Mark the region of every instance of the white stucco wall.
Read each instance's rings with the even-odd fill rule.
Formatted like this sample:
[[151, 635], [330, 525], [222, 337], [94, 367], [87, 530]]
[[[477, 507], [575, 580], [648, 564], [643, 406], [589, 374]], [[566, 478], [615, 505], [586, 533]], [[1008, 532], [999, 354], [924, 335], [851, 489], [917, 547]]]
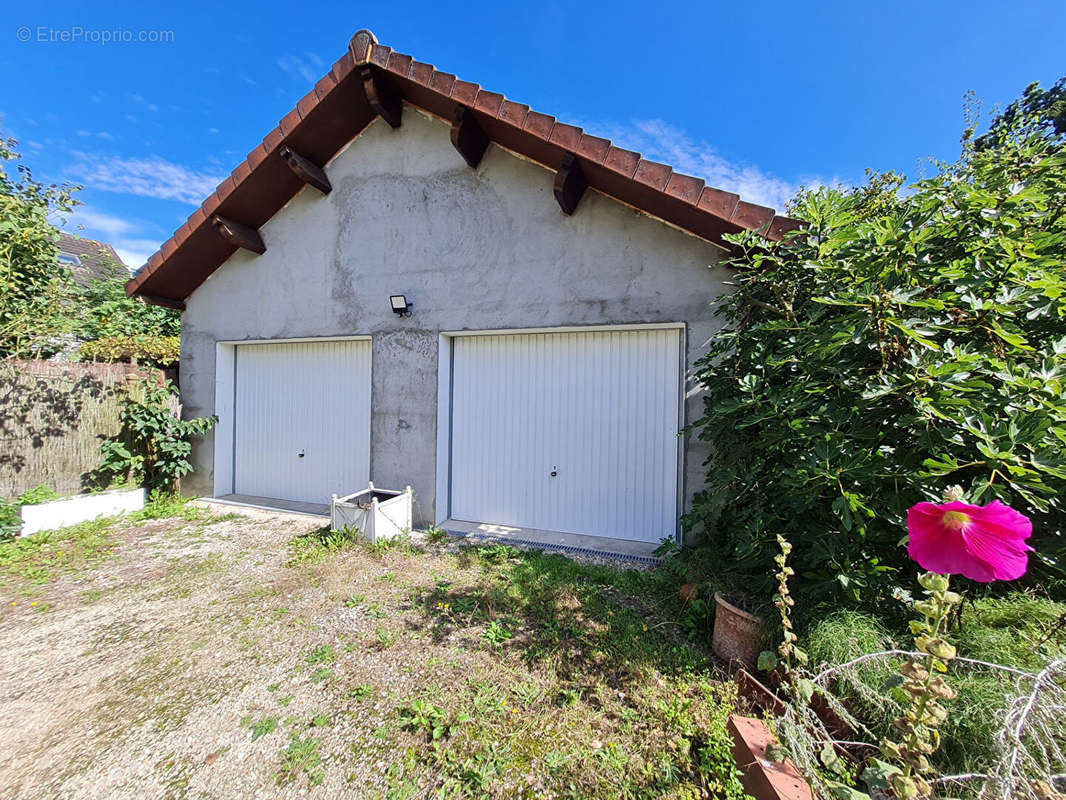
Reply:
[[[441, 331], [667, 322], [686, 323], [687, 364], [699, 357], [704, 342], [719, 325], [708, 304], [723, 290], [728, 271], [716, 266], [721, 250], [589, 189], [573, 217], [563, 215], [552, 195], [553, 173], [491, 145], [477, 171], [470, 169], [450, 144], [448, 125], [405, 107], [403, 126], [395, 131], [378, 119], [326, 167], [334, 189], [327, 197], [307, 187], [260, 230], [268, 250], [262, 257], [240, 250], [188, 298], [182, 326], [181, 389], [185, 415], [214, 414], [216, 341], [367, 334], [373, 336], [371, 478], [384, 487], [414, 486], [418, 519], [432, 519], [435, 499], [438, 336]], [[182, 480], [187, 492], [212, 493], [213, 439], [209, 437], [194, 447], [195, 473]], [[701, 485], [705, 450], [698, 441], [686, 442], [685, 503]], [[413, 315], [399, 319], [389, 308], [388, 295], [403, 292], [413, 306]], [[687, 420], [699, 418], [702, 402], [697, 393], [688, 392]]]

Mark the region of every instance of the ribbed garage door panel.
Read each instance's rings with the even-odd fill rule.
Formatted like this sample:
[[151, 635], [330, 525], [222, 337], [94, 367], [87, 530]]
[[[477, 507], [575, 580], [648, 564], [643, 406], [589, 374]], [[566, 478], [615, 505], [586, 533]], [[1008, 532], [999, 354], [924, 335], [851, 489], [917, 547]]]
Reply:
[[371, 342], [361, 340], [241, 345], [237, 347], [235, 414], [235, 492], [239, 494], [316, 503], [327, 503], [331, 493], [345, 494], [366, 486], [369, 477], [370, 393]]
[[451, 517], [458, 519], [652, 542], [675, 535], [677, 516], [678, 431], [680, 336], [678, 329], [469, 336], [454, 338], [453, 360]]

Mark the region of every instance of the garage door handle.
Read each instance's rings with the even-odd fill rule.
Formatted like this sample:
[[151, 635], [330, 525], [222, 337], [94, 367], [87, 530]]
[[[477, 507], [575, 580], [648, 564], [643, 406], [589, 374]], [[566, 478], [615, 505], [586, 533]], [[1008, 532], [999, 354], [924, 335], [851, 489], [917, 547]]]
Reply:
[[553, 467], [553, 469], [550, 474], [551, 477], [556, 477], [558, 473], [557, 472], [557, 467]]
[[304, 458], [305, 456], [305, 452], [302, 450], [298, 452], [298, 457], [300, 458]]

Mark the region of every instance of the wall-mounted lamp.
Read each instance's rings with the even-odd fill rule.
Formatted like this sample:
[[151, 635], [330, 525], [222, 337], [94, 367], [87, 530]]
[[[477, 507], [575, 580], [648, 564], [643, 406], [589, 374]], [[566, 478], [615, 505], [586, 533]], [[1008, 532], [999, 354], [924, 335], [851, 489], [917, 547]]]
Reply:
[[393, 312], [402, 317], [410, 315], [411, 311], [411, 306], [406, 299], [405, 295], [401, 294], [396, 295], [390, 295], [390, 301]]

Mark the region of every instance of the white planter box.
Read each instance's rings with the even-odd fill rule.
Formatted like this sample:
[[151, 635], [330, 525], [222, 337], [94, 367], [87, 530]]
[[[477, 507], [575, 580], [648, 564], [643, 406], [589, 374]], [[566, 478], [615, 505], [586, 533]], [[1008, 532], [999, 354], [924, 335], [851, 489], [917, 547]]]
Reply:
[[82, 495], [40, 504], [22, 506], [20, 510], [22, 525], [20, 535], [28, 535], [41, 531], [65, 527], [101, 517], [117, 515], [137, 511], [145, 506], [145, 490], [141, 488], [127, 490], [122, 489], [93, 494]]
[[372, 543], [391, 539], [410, 530], [412, 526], [412, 506], [413, 492], [410, 486], [401, 491], [376, 489], [371, 481], [367, 489], [342, 497], [333, 496], [331, 504], [331, 529], [335, 531], [346, 529], [357, 529], [361, 537]]

